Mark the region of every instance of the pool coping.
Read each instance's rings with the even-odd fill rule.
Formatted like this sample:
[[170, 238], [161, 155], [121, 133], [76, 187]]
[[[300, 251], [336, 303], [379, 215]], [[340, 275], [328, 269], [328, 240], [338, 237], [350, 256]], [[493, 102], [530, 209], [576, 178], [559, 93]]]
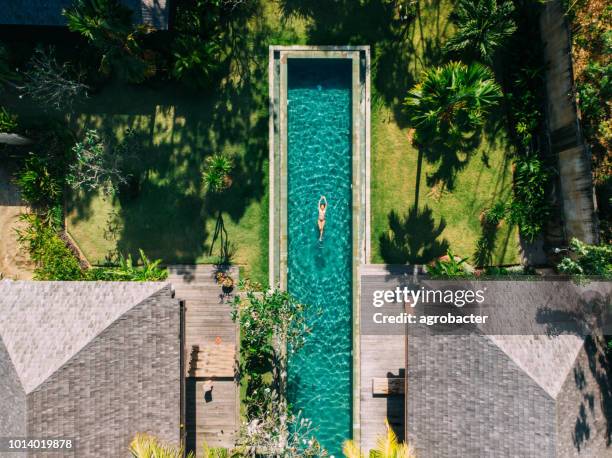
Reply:
[[269, 49], [269, 183], [270, 190], [269, 203], [269, 283], [282, 289], [286, 288], [287, 255], [287, 135], [286, 130], [287, 58], [329, 58], [352, 59], [352, 195], [353, 249], [352, 272], [353, 283], [352, 326], [352, 438], [359, 444], [361, 435], [360, 402], [360, 267], [370, 262], [370, 148], [371, 144], [370, 117], [370, 46], [317, 46], [295, 45], [287, 46], [271, 45]]

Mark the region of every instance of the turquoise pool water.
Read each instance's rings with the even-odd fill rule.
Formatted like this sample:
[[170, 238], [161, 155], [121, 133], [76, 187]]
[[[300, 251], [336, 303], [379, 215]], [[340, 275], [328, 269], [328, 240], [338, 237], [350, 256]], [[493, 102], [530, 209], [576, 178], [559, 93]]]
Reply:
[[[289, 360], [289, 400], [295, 411], [300, 410], [318, 429], [316, 436], [327, 450], [337, 457], [341, 456], [341, 443], [351, 436], [352, 400], [352, 230], [351, 77], [351, 61], [338, 59], [288, 59], [288, 130], [288, 269], [287, 276], [288, 290], [302, 302], [312, 306], [308, 319], [313, 327], [313, 332], [303, 349]], [[317, 204], [321, 195], [325, 195], [329, 203], [323, 240], [319, 241], [317, 222], [318, 213]]]

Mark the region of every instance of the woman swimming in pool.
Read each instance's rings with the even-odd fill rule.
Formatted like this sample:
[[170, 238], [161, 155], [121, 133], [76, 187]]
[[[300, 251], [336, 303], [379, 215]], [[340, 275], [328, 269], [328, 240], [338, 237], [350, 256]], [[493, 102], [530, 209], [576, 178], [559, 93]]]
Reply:
[[325, 196], [322, 195], [318, 203], [318, 226], [320, 234], [319, 241], [322, 241], [324, 227], [325, 225], [325, 219], [326, 215], [327, 203]]

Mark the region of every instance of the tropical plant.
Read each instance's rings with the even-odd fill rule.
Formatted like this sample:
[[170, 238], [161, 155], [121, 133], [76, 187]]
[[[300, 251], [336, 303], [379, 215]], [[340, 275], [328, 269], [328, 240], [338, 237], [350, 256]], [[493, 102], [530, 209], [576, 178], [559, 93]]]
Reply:
[[[414, 450], [410, 444], [399, 442], [395, 433], [389, 424], [388, 420], [385, 419], [386, 434], [379, 436], [376, 441], [376, 448], [369, 451], [369, 458], [417, 458]], [[343, 453], [346, 458], [365, 458], [365, 454], [361, 450], [358, 444], [351, 440], [346, 440], [343, 445]]]
[[[257, 293], [244, 281], [238, 286], [247, 293], [243, 296], [236, 296], [234, 300], [232, 318], [239, 323], [241, 331], [241, 356], [240, 370], [248, 379], [248, 387], [246, 397], [247, 414], [258, 416], [263, 412], [259, 410], [258, 399], [263, 396], [266, 389], [274, 389], [280, 396], [284, 396], [286, 385], [286, 358], [302, 347], [311, 330], [306, 321], [305, 314], [308, 307], [295, 299], [290, 293], [278, 289]], [[265, 373], [272, 373], [272, 379], [267, 383]]]
[[508, 216], [510, 223], [518, 225], [521, 235], [531, 242], [541, 233], [551, 211], [550, 205], [547, 198], [547, 192], [551, 175], [549, 170], [539, 158], [533, 155], [519, 156], [515, 161], [513, 196], [508, 208]]
[[492, 206], [484, 211], [484, 224], [491, 226], [497, 226], [505, 216], [507, 211], [506, 203], [499, 201]]
[[46, 158], [31, 153], [24, 162], [24, 167], [19, 173], [16, 180], [22, 196], [30, 205], [38, 210], [45, 210], [55, 205], [61, 200], [63, 184], [54, 172], [52, 166]]
[[91, 268], [84, 273], [87, 280], [108, 281], [161, 281], [166, 279], [168, 275], [167, 269], [160, 267], [162, 261], [159, 259], [152, 261], [147, 257], [142, 249], [139, 249], [139, 260], [135, 263], [129, 253], [127, 257], [119, 253], [118, 266]]
[[91, 191], [100, 189], [106, 195], [112, 195], [116, 193], [120, 185], [127, 183], [127, 177], [123, 172], [121, 166], [125, 157], [110, 149], [96, 130], [88, 130], [83, 141], [76, 143], [72, 149], [75, 155], [75, 161], [69, 165], [69, 172], [66, 177], [66, 182], [75, 190], [83, 189]]
[[233, 453], [229, 450], [225, 448], [219, 447], [209, 447], [205, 441], [202, 445], [202, 453], [201, 458], [226, 458], [235, 457], [240, 456]]
[[223, 9], [227, 7], [225, 0], [194, 0], [194, 1], [177, 6], [176, 15], [175, 39], [172, 45], [174, 60], [172, 72], [174, 77], [192, 86], [203, 87], [210, 81], [212, 76], [219, 69], [224, 58], [221, 45], [226, 31], [222, 24], [221, 20]]
[[220, 192], [230, 187], [232, 183], [232, 180], [230, 174], [233, 167], [233, 162], [231, 158], [224, 154], [214, 154], [211, 156], [207, 157], [202, 175], [204, 184], [207, 189], [212, 192]]
[[107, 75], [114, 71], [120, 76], [131, 82], [138, 83], [155, 74], [155, 66], [151, 59], [154, 54], [144, 51], [141, 47], [142, 38], [151, 30], [146, 26], [133, 26], [132, 21], [132, 11], [117, 0], [76, 0], [71, 8], [62, 12], [67, 20], [68, 27], [71, 31], [79, 33], [89, 41], [101, 54], [99, 71]]
[[175, 50], [174, 55], [175, 60], [174, 62], [173, 75], [179, 80], [185, 81], [196, 86], [201, 86], [210, 80], [211, 76], [219, 68], [221, 47], [214, 41], [203, 41], [196, 36], [187, 35], [183, 35], [176, 38], [174, 46]]
[[516, 31], [517, 27], [512, 17], [514, 10], [514, 5], [512, 1], [482, 0], [459, 0], [451, 16], [456, 24], [457, 30], [445, 45], [445, 49], [450, 52], [460, 52], [488, 64], [492, 63], [495, 51], [503, 45], [506, 39]]
[[467, 268], [468, 267], [466, 263], [469, 258], [459, 258], [455, 256], [449, 248], [446, 255], [437, 259], [432, 263], [427, 266], [427, 273], [431, 276], [435, 278], [464, 277], [470, 274]]
[[55, 109], [70, 109], [75, 101], [80, 97], [86, 96], [88, 87], [81, 82], [83, 76], [78, 73], [67, 63], [58, 64], [53, 47], [47, 49], [37, 48], [29, 63], [29, 67], [26, 71], [24, 81], [20, 87], [23, 92], [37, 102]]
[[460, 144], [484, 124], [486, 115], [501, 96], [501, 89], [494, 80], [492, 70], [478, 63], [467, 65], [460, 62], [451, 62], [443, 66], [430, 69], [425, 72], [420, 83], [410, 90], [405, 102], [412, 126], [416, 129], [418, 142], [439, 141], [453, 145]]
[[79, 261], [72, 251], [68, 248], [55, 229], [35, 214], [24, 214], [20, 216], [20, 220], [25, 223], [25, 227], [16, 231], [18, 240], [28, 251], [35, 265], [34, 276], [35, 280], [46, 280], [69, 281], [82, 279], [82, 271]]
[[573, 237], [570, 243], [571, 256], [564, 257], [557, 267], [560, 272], [572, 275], [587, 275], [607, 277], [612, 277], [612, 245], [589, 245]]
[[13, 132], [18, 128], [17, 116], [7, 111], [5, 107], [0, 107], [0, 133], [8, 133]]
[[178, 447], [169, 444], [165, 444], [155, 437], [149, 434], [137, 433], [130, 444], [129, 450], [133, 458], [186, 458], [195, 458], [195, 454], [191, 451], [186, 455], [182, 446]]

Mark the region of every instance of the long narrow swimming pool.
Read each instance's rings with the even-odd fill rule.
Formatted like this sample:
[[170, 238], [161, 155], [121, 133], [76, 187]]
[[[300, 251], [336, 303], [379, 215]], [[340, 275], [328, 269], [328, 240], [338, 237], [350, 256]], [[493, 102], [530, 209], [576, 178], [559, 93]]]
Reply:
[[[352, 131], [351, 59], [288, 59], [287, 69], [287, 288], [298, 300], [311, 306], [308, 318], [313, 327], [313, 332], [303, 349], [289, 360], [289, 400], [295, 411], [301, 410], [304, 417], [309, 418], [318, 429], [315, 436], [332, 455], [340, 456], [342, 442], [351, 437], [352, 393]], [[317, 204], [323, 194], [329, 203], [323, 240], [319, 241], [317, 222], [318, 213]]]

